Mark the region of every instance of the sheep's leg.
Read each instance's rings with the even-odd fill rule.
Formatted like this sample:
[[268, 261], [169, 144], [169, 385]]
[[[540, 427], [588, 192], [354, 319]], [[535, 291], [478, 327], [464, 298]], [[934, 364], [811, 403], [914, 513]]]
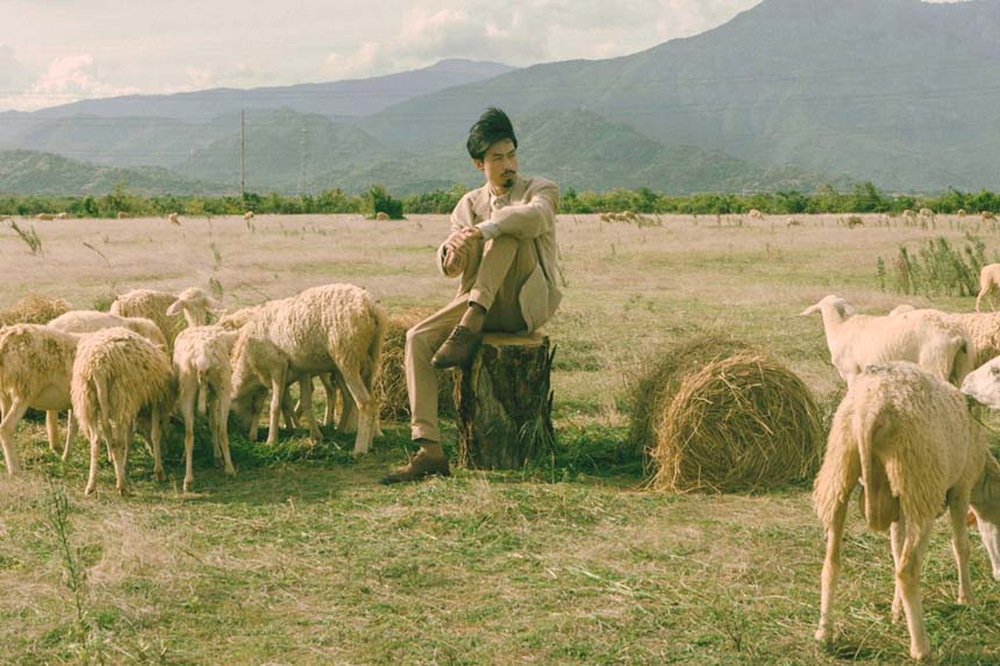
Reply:
[[341, 397], [342, 409], [337, 428], [337, 430], [346, 434], [353, 434], [357, 432], [358, 428], [358, 413], [354, 401], [342, 376], [338, 374], [337, 381]]
[[332, 377], [332, 373], [321, 373], [319, 377], [324, 389], [326, 400], [325, 410], [323, 420], [323, 426], [330, 426], [334, 420], [334, 411], [336, 399], [336, 389], [333, 383]]
[[96, 487], [96, 480], [98, 464], [98, 460], [100, 455], [100, 437], [96, 428], [90, 434], [90, 464], [88, 480], [85, 490], [85, 495], [90, 495]]
[[[161, 416], [162, 408], [158, 405], [151, 408], [151, 435], [154, 463], [154, 478], [161, 482], [166, 480], [166, 477], [162, 461], [162, 441], [164, 430], [162, 426], [163, 420]], [[126, 445], [126, 461], [128, 452], [128, 445]]]
[[215, 407], [218, 412], [217, 420], [219, 432], [218, 434], [220, 447], [224, 458], [224, 466], [225, 474], [231, 476], [235, 476], [235, 470], [231, 459], [228, 435], [228, 416], [230, 408], [230, 397], [228, 391], [219, 392]]
[[283, 387], [283, 395], [281, 403], [281, 408], [287, 430], [288, 429], [293, 431], [299, 428], [298, 409], [292, 404], [291, 393], [287, 391], [287, 387]]
[[183, 491], [186, 492], [190, 491], [193, 481], [193, 453], [194, 437], [195, 417], [194, 413], [195, 409], [194, 401], [195, 397], [192, 393], [190, 389], [183, 390], [179, 402], [179, 406], [184, 422], [185, 433], [184, 437], [185, 459], [185, 475], [183, 483]]
[[300, 401], [304, 408], [309, 435], [313, 440], [317, 442], [322, 440], [322, 434], [317, 426], [313, 404], [313, 380], [311, 376], [306, 376], [299, 380], [300, 390]]
[[15, 397], [10, 403], [4, 413], [3, 419], [0, 423], [0, 445], [2, 445], [8, 476], [12, 476], [20, 471], [19, 459], [14, 444], [13, 437], [18, 424], [28, 410], [28, 401]]
[[903, 607], [905, 611], [909, 633], [911, 638], [911, 658], [919, 660], [927, 658], [930, 652], [929, 642], [924, 624], [920, 586], [920, 572], [924, 555], [933, 523], [929, 521], [914, 525], [911, 519], [908, 523], [904, 540], [901, 549], [899, 561], [896, 566], [896, 584], [900, 591]]
[[114, 466], [116, 479], [116, 489], [120, 496], [125, 494], [125, 483], [127, 440], [129, 433], [129, 428], [124, 424], [120, 424], [114, 429], [111, 444], [112, 462]]
[[981, 302], [983, 298], [987, 295], [990, 290], [988, 284], [987, 286], [983, 286], [977, 296], [976, 303], [976, 313], [981, 312]]
[[827, 530], [827, 544], [825, 558], [821, 576], [821, 602], [819, 626], [815, 635], [816, 640], [826, 644], [832, 643], [833, 637], [833, 608], [836, 590], [836, 586], [841, 566], [841, 551], [843, 534], [848, 502], [840, 502], [834, 513], [832, 523]]
[[273, 446], [277, 441], [279, 422], [279, 416], [282, 409], [282, 404], [285, 394], [285, 382], [287, 370], [282, 368], [272, 378], [272, 394], [270, 403], [269, 424], [269, 431], [266, 443]]
[[207, 413], [209, 423], [210, 437], [213, 449], [213, 462], [216, 467], [222, 466], [222, 452], [219, 440], [219, 436], [218, 432], [219, 428], [218, 415], [216, 407], [217, 400], [213, 399], [212, 403], [208, 406]]
[[77, 432], [78, 425], [72, 410], [67, 411], [67, 433], [62, 458], [64, 462], [69, 460], [72, 444]]
[[46, 430], [48, 442], [52, 453], [58, 455], [57, 441], [60, 439], [59, 435], [58, 412], [51, 410], [46, 410]]
[[341, 373], [359, 413], [358, 422], [358, 429], [355, 442], [354, 455], [366, 454], [370, 448], [376, 413], [374, 402], [368, 390], [365, 386], [358, 372], [341, 368]]
[[[892, 554], [895, 568], [898, 569], [902, 552], [902, 548], [905, 536], [905, 517], [901, 514], [899, 519], [891, 524], [890, 529], [890, 541]], [[902, 598], [899, 584], [897, 581], [894, 585], [894, 595], [891, 610], [892, 623], [899, 623], [903, 618]]]
[[953, 532], [953, 550], [959, 575], [958, 604], [974, 604], [969, 567], [970, 545], [968, 535], [968, 502], [954, 499], [949, 505], [949, 509]]

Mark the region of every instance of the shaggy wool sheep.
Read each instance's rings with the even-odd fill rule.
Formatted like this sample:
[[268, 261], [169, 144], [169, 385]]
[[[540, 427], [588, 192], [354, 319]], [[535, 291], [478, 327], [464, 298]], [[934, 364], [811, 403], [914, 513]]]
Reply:
[[994, 264], [983, 265], [980, 274], [980, 290], [977, 296], [976, 303], [976, 312], [981, 312], [981, 305], [983, 298], [989, 298], [991, 309], [996, 309], [994, 294], [1000, 286], [1000, 264]]
[[[308, 289], [295, 296], [262, 309], [241, 331], [233, 352], [233, 410], [238, 416], [252, 414], [254, 401], [261, 388], [271, 388], [271, 395], [268, 443], [276, 442], [280, 409], [287, 384], [294, 379], [303, 379], [324, 373], [339, 372], [360, 415], [354, 451], [358, 454], [368, 452], [376, 421], [377, 409], [371, 394], [372, 381], [378, 369], [383, 337], [388, 324], [386, 314], [375, 298], [362, 288], [346, 284], [333, 284]], [[300, 381], [301, 401], [305, 406], [312, 405], [312, 381]], [[321, 438], [311, 409], [305, 409], [311, 437]]]
[[956, 213], [957, 217], [962, 218], [966, 217], [967, 213], [965, 209], [961, 208], [956, 211]]
[[253, 211], [246, 211], [243, 216], [244, 221], [249, 221], [255, 217]]
[[835, 588], [841, 565], [841, 545], [850, 494], [860, 477], [864, 487], [864, 515], [869, 528], [878, 531], [890, 530], [896, 582], [892, 611], [896, 620], [904, 610], [911, 639], [911, 657], [921, 660], [929, 655], [929, 644], [924, 626], [920, 587], [920, 569], [935, 519], [947, 508], [954, 535], [953, 545], [959, 576], [958, 603], [972, 603], [966, 516], [971, 502], [980, 523], [982, 536], [997, 575], [1000, 549], [996, 520], [1000, 517], [1000, 468], [989, 453], [982, 428], [970, 414], [960, 391], [908, 362], [867, 367], [850, 386], [832, 421], [825, 458], [814, 485], [815, 507], [826, 531], [827, 545], [822, 575], [821, 615], [816, 640], [832, 641]]
[[207, 323], [207, 311], [222, 311], [222, 304], [197, 286], [186, 289], [179, 294], [174, 302], [167, 309], [165, 313], [169, 316], [183, 315], [188, 327], [203, 326]]
[[890, 312], [890, 316], [907, 313], [912, 317], [926, 317], [936, 321], [942, 320], [957, 326], [964, 332], [972, 343], [972, 351], [969, 362], [969, 369], [978, 368], [991, 359], [1000, 356], [1000, 312], [980, 313], [976, 312], [964, 313], [947, 313], [933, 309], [916, 309], [908, 305], [901, 305]]
[[79, 342], [73, 368], [71, 391], [72, 408], [81, 428], [90, 442], [90, 469], [85, 494], [90, 494], [95, 489], [100, 437], [108, 443], [116, 473], [116, 490], [124, 494], [128, 452], [133, 428], [142, 410], [148, 410], [155, 475], [158, 480], [164, 479], [161, 454], [161, 440], [175, 402], [177, 386], [170, 360], [164, 351], [141, 336], [126, 328], [108, 328], [83, 337]]
[[994, 221], [997, 219], [995, 214], [990, 211], [981, 211], [980, 213], [982, 221]]
[[61, 212], [56, 215], [56, 219], [63, 220], [65, 220], [69, 218], [69, 216], [67, 212]]
[[185, 423], [185, 474], [183, 489], [189, 491], [193, 483], [194, 410], [198, 398], [198, 410], [203, 414], [208, 411], [213, 453], [217, 464], [223, 461], [226, 475], [235, 475], [235, 470], [231, 460], [228, 436], [228, 419], [230, 408], [232, 384], [232, 369], [230, 357], [238, 332], [225, 330], [219, 326], [199, 326], [186, 329], [176, 337], [173, 353], [173, 364], [178, 383], [178, 405]]
[[907, 313], [884, 317], [856, 314], [853, 308], [839, 296], [829, 295], [800, 314], [809, 315], [819, 311], [822, 315], [827, 342], [834, 366], [849, 386], [853, 379], [866, 365], [894, 361], [912, 361], [944, 380], [958, 384], [972, 368], [971, 361], [974, 355], [973, 343], [962, 328], [944, 319]]
[[39, 213], [35, 215], [35, 219], [42, 221], [51, 221], [56, 219], [56, 215], [48, 213]]
[[180, 226], [180, 224], [177, 212], [173, 212], [168, 215], [168, 221], [172, 224]]
[[112, 314], [127, 317], [142, 317], [154, 321], [168, 341], [168, 348], [172, 348], [174, 338], [186, 326], [198, 326], [207, 324], [207, 311], [220, 309], [222, 305], [199, 288], [193, 287], [183, 291], [180, 295], [146, 289], [136, 289], [117, 297], [109, 309]]
[[[3, 416], [0, 426], [0, 438], [8, 474], [13, 476], [21, 469], [13, 440], [16, 427], [29, 408], [59, 412], [70, 408], [70, 383], [74, 359], [79, 337], [44, 325], [30, 324], [17, 324], [0, 328], [0, 406]], [[50, 447], [55, 454], [58, 434], [49, 428], [48, 433]], [[64, 460], [68, 455], [68, 443], [63, 452]]]
[[763, 220], [764, 216], [760, 210], [754, 208], [749, 211], [748, 215], [750, 219]]

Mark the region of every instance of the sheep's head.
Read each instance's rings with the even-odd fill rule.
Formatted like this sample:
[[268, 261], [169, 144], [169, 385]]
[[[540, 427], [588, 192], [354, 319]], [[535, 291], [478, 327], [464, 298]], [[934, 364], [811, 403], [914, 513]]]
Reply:
[[967, 375], [963, 381], [961, 389], [962, 393], [991, 409], [1000, 409], [1000, 357], [993, 359]]
[[183, 313], [189, 327], [206, 325], [208, 311], [220, 312], [223, 308], [221, 303], [201, 289], [196, 287], [191, 287], [180, 293], [177, 298], [167, 309], [167, 316], [174, 316]]
[[844, 299], [836, 295], [828, 295], [813, 305], [801, 312], [799, 316], [805, 316], [820, 312], [835, 311], [842, 318], [853, 315], [855, 311]]

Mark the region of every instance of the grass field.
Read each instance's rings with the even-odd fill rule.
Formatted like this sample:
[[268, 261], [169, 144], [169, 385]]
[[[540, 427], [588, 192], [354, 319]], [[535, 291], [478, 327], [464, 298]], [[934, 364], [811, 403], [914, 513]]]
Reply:
[[[864, 532], [855, 513], [849, 524], [834, 650], [814, 644], [824, 540], [805, 485], [762, 496], [671, 496], [645, 491], [639, 463], [618, 456], [628, 434], [628, 378], [674, 341], [718, 329], [770, 350], [803, 378], [824, 405], [832, 405], [839, 388], [818, 319], [795, 315], [827, 293], [839, 293], [864, 312], [883, 313], [902, 302], [969, 311], [973, 299], [902, 297], [880, 290], [875, 261], [939, 233], [962, 246], [963, 234], [941, 219], [936, 233], [903, 227], [840, 227], [835, 216], [800, 217], [804, 226], [785, 228], [783, 218], [734, 227], [711, 218], [663, 217], [661, 227], [600, 223], [595, 216], [561, 216], [558, 225], [567, 298], [547, 330], [558, 347], [553, 379], [559, 460], [505, 474], [458, 471], [453, 478], [400, 487], [381, 487], [379, 476], [406, 458], [407, 424], [388, 424], [372, 455], [354, 462], [350, 456], [351, 438], [333, 434], [317, 446], [290, 435], [274, 451], [234, 436], [235, 479], [213, 469], [206, 445], [197, 449], [196, 493], [182, 494], [181, 437], [173, 432], [165, 461], [170, 481], [152, 482], [152, 464], [140, 445], [130, 463], [131, 495], [116, 497], [110, 465], [102, 465], [96, 497], [83, 498], [87, 458], [81, 441], [66, 466], [49, 454], [41, 422], [22, 423], [18, 445], [27, 473], [15, 480], [0, 479], [0, 663], [337, 664], [895, 664], [907, 659], [909, 639], [904, 626], [891, 625], [892, 568], [887, 537]], [[31, 292], [66, 298], [78, 308], [107, 304], [114, 293], [140, 286], [173, 290], [213, 282], [231, 307], [287, 295], [318, 283], [349, 281], [373, 290], [392, 313], [444, 304], [456, 286], [436, 274], [431, 257], [449, 225], [444, 215], [377, 223], [350, 216], [256, 217], [251, 228], [238, 218], [159, 220], [33, 222], [43, 247], [37, 256], [6, 226], [0, 228], [0, 308]], [[924, 568], [925, 609], [932, 646], [940, 664], [1000, 664], [1000, 584], [993, 581], [985, 553], [975, 536], [972, 563], [977, 606], [956, 606], [957, 582], [946, 527], [941, 523]], [[50, 516], [60, 496], [67, 497], [70, 558], [62, 552]], [[75, 598], [67, 568], [72, 559], [86, 575]], [[1000, 236], [983, 232], [990, 255], [1000, 247]]]

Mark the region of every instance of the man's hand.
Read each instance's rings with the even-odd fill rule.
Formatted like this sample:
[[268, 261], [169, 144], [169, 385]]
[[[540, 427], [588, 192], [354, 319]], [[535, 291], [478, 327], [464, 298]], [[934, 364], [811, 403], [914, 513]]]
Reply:
[[481, 231], [475, 227], [464, 227], [451, 233], [443, 243], [446, 250], [443, 262], [443, 267], [446, 273], [452, 275], [463, 270], [475, 240], [482, 237]]

